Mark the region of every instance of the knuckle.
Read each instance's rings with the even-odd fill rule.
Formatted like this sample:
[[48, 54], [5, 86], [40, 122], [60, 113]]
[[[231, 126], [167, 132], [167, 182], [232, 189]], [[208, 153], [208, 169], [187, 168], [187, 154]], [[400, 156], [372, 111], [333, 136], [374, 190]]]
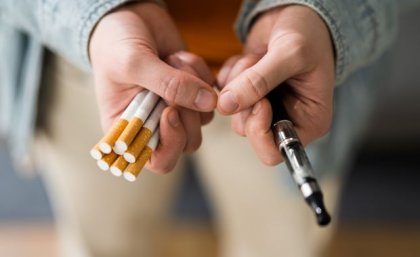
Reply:
[[239, 55], [235, 55], [231, 57], [226, 61], [225, 62], [223, 65], [224, 66], [233, 66], [239, 59], [240, 61], [241, 55], [237, 54]]
[[193, 65], [197, 65], [205, 63], [204, 59], [200, 56], [196, 56], [198, 55], [193, 54], [191, 58], [191, 64]]
[[245, 69], [251, 66], [252, 66], [253, 62], [253, 59], [249, 56], [245, 56], [247, 57], [244, 57], [238, 60], [235, 66], [238, 67], [242, 68], [240, 69]]
[[329, 131], [331, 126], [331, 122], [329, 121], [322, 121], [318, 120], [318, 122], [314, 123], [312, 126], [311, 133], [308, 133], [308, 137], [310, 143], [311, 142], [326, 135]]
[[177, 104], [178, 100], [181, 97], [180, 94], [182, 82], [182, 77], [179, 71], [175, 71], [177, 72], [171, 76], [165, 76], [161, 82], [160, 88], [161, 86], [162, 97], [166, 100], [169, 105], [173, 105]]
[[300, 68], [304, 66], [307, 59], [309, 55], [308, 54], [308, 47], [307, 40], [303, 35], [297, 34], [293, 34], [295, 35], [291, 36], [287, 43], [287, 46], [294, 61], [295, 65], [295, 67]]
[[200, 116], [201, 125], [206, 125], [210, 123], [213, 120], [214, 116], [214, 112], [208, 112], [206, 113], [202, 113]]
[[202, 137], [200, 136], [193, 140], [189, 141], [185, 147], [184, 152], [188, 154], [194, 153], [194, 152], [198, 150], [202, 143]]
[[248, 137], [251, 136], [255, 138], [261, 138], [265, 135], [265, 131], [261, 130], [259, 126], [253, 122], [247, 122], [247, 129], [246, 133]]
[[269, 86], [268, 82], [265, 77], [258, 73], [255, 69], [251, 68], [250, 67], [245, 74], [245, 78], [248, 83], [249, 86], [251, 91], [250, 93], [254, 95], [257, 99], [261, 99], [262, 98], [267, 94], [269, 90]]
[[243, 137], [247, 136], [246, 135], [246, 134], [242, 125], [237, 121], [234, 121], [234, 119], [231, 123], [231, 127], [234, 132]]
[[327, 134], [329, 131], [331, 127], [331, 121], [329, 120], [330, 121], [323, 122], [320, 126], [319, 133], [319, 137], [321, 137]]
[[137, 59], [138, 55], [138, 52], [130, 48], [127, 48], [120, 52], [117, 59], [115, 63], [111, 63], [111, 61], [109, 64], [112, 70], [116, 71], [117, 73], [126, 76], [130, 76], [132, 67], [136, 67], [138, 69], [142, 67], [138, 67]]
[[266, 155], [268, 156], [264, 156], [262, 159], [263, 164], [267, 165], [268, 166], [275, 166], [279, 164], [280, 162], [279, 158], [275, 157], [276, 156]]
[[172, 170], [172, 168], [166, 167], [163, 168], [155, 170], [154, 171], [156, 174], [161, 175], [165, 175], [171, 172]]
[[279, 50], [288, 55], [288, 59], [292, 61], [289, 64], [293, 66], [297, 71], [297, 72], [301, 70], [305, 65], [308, 60], [309, 52], [309, 43], [307, 38], [303, 34], [292, 32], [279, 38], [273, 43], [279, 46]]
[[156, 164], [151, 164], [149, 168], [152, 171], [156, 174], [160, 175], [164, 175], [167, 174], [173, 170], [175, 166], [174, 164], [167, 164], [159, 163], [158, 165]]
[[318, 123], [317, 121], [318, 127], [318, 137], [321, 137], [325, 135], [330, 131], [332, 124], [332, 110], [328, 108], [327, 108], [323, 110], [323, 114], [322, 117], [323, 117]]

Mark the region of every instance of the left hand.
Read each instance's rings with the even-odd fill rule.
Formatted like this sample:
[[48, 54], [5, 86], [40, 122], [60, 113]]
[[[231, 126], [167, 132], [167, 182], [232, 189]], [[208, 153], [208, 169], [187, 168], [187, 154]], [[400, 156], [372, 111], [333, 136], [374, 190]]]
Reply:
[[288, 5], [269, 10], [258, 17], [250, 31], [245, 45], [243, 55], [230, 58], [224, 65], [218, 76], [218, 82], [222, 90], [219, 97], [218, 110], [224, 115], [232, 115], [232, 127], [238, 134], [248, 137], [252, 145], [262, 162], [268, 165], [276, 165], [282, 161], [279, 151], [274, 143], [271, 127], [272, 112], [270, 104], [265, 97], [268, 92], [284, 82], [289, 85], [286, 96], [278, 101], [283, 101], [289, 115], [303, 144], [307, 144], [324, 135], [329, 129], [332, 117], [332, 102], [334, 83], [334, 49], [327, 26], [319, 15], [310, 8], [299, 5]]

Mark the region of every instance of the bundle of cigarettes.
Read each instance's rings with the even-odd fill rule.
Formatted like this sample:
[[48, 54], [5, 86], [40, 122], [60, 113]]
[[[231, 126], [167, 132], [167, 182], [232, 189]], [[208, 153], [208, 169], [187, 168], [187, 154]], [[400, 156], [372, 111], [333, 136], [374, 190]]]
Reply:
[[142, 169], [150, 158], [157, 146], [159, 141], [159, 121], [166, 104], [160, 97], [151, 91], [143, 90], [135, 96], [118, 120], [98, 143], [91, 149], [90, 154], [96, 161], [99, 168], [105, 171], [109, 170], [115, 176], [122, 176], [127, 180], [131, 182], [135, 181]]

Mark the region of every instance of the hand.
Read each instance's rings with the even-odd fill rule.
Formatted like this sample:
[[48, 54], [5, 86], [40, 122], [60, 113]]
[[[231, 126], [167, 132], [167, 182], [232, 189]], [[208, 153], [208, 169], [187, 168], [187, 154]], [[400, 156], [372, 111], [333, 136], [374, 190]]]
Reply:
[[[182, 107], [175, 107], [171, 106], [165, 109], [160, 120], [160, 142], [146, 166], [150, 170], [160, 173], [166, 173], [172, 170], [181, 156], [183, 152], [194, 152], [201, 144], [202, 137], [201, 130], [201, 126], [210, 122], [213, 117], [213, 112], [205, 113], [201, 113]], [[178, 52], [169, 56], [165, 62], [176, 68], [198, 77], [209, 83], [214, 83], [215, 80], [210, 70], [203, 60], [196, 55], [186, 52]]]
[[[201, 126], [209, 122], [216, 104], [217, 97], [211, 86], [215, 81], [209, 69], [202, 59], [189, 53], [181, 52], [177, 53], [176, 57], [169, 55], [186, 48], [168, 14], [158, 5], [150, 3], [137, 3], [124, 6], [105, 16], [98, 24], [92, 35], [89, 47], [95, 82], [95, 86], [102, 125], [105, 132], [120, 115], [135, 95], [144, 88], [151, 90], [164, 98], [171, 107], [164, 111], [161, 120], [161, 143], [154, 155], [149, 168], [157, 172], [166, 172], [172, 169], [183, 152], [189, 153], [194, 151], [201, 145]], [[169, 56], [167, 60], [171, 66], [160, 59]]]
[[210, 84], [189, 73], [175, 69], [167, 64], [162, 60], [171, 54], [184, 49], [184, 44], [173, 22], [166, 11], [158, 5], [153, 3], [133, 3], [124, 6], [104, 16], [99, 23], [92, 34], [89, 46], [90, 58], [94, 75], [96, 92], [102, 124], [105, 131], [122, 112], [136, 93], [145, 88], [158, 94], [171, 105], [177, 105], [198, 111], [211, 112], [216, 106], [217, 96]]
[[277, 165], [282, 159], [278, 150], [274, 143], [273, 136], [270, 128], [272, 116], [271, 107], [265, 96], [270, 91], [284, 82], [288, 85], [283, 99], [277, 99], [283, 102], [303, 144], [307, 144], [327, 133], [330, 126], [332, 117], [332, 102], [334, 82], [334, 51], [328, 29], [321, 18], [314, 11], [307, 7], [296, 5], [289, 5], [273, 9], [261, 15], [255, 22], [248, 35], [243, 55], [230, 58], [224, 65], [218, 76], [219, 85], [223, 88], [219, 97], [218, 110], [223, 114], [232, 115], [232, 128], [240, 135], [247, 136], [261, 161], [268, 165]]

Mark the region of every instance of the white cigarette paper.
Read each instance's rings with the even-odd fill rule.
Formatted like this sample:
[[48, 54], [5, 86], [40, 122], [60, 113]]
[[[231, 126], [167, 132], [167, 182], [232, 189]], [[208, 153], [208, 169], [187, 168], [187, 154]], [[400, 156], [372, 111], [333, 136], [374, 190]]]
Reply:
[[165, 102], [162, 100], [160, 100], [157, 106], [154, 108], [152, 113], [147, 120], [140, 132], [133, 141], [124, 154], [124, 159], [130, 163], [134, 163], [139, 155], [143, 149], [147, 144], [149, 140], [152, 136], [152, 134], [158, 126], [160, 119], [162, 113], [166, 106]]
[[148, 92], [147, 90], [143, 90], [135, 96], [118, 120], [108, 132], [100, 141], [99, 148], [102, 152], [107, 154], [110, 153], [115, 142], [127, 125], [129, 121], [134, 115], [136, 111], [146, 96]]
[[126, 128], [115, 143], [114, 150], [116, 153], [122, 155], [127, 149], [129, 145], [134, 139], [137, 134], [152, 111], [156, 104], [159, 100], [159, 96], [149, 90], [142, 103], [138, 107], [130, 121], [130, 122]]
[[156, 105], [160, 98], [159, 96], [154, 93], [150, 91], [149, 91], [146, 96], [144, 100], [133, 115], [144, 121], [146, 121], [148, 117]]
[[149, 90], [143, 90], [135, 96], [135, 98], [131, 101], [129, 105], [123, 113], [120, 118], [120, 119], [124, 119], [129, 121], [135, 114], [135, 113], [140, 105], [142, 104], [146, 97], [149, 92], [147, 91]]
[[145, 148], [140, 155], [138, 159], [135, 163], [131, 164], [129, 164], [123, 174], [124, 177], [127, 181], [134, 182], [141, 171], [147, 162], [150, 158], [152, 154], [155, 150], [156, 149], [159, 142], [160, 135], [159, 132], [159, 128], [157, 128], [157, 129], [153, 135]]

